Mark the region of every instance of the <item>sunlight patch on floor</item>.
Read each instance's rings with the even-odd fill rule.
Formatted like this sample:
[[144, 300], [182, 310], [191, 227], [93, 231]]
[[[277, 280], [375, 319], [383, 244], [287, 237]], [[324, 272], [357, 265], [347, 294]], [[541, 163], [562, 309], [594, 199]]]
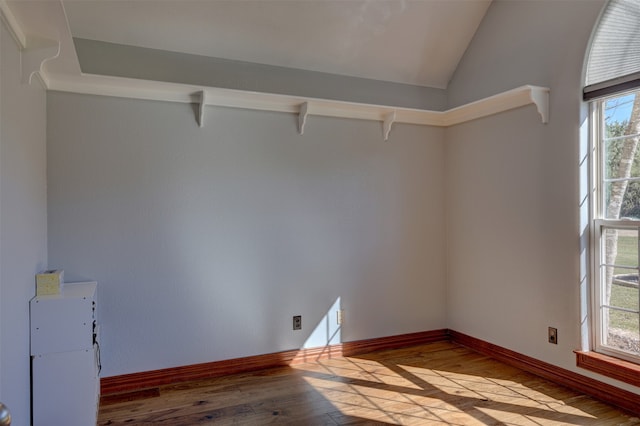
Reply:
[[323, 377], [339, 377], [343, 379], [361, 380], [367, 383], [380, 384], [421, 390], [421, 387], [379, 363], [369, 361], [361, 363], [352, 360], [348, 358], [337, 360], [332, 360], [329, 362], [320, 361], [316, 364], [305, 364], [292, 367], [300, 370], [302, 369], [310, 373], [315, 373]]
[[[441, 375], [462, 388], [469, 390], [474, 390], [485, 399], [496, 402], [501, 402], [506, 404], [519, 405], [525, 407], [537, 408], [560, 413], [570, 414], [587, 418], [595, 418], [593, 416], [569, 405], [562, 401], [551, 396], [547, 393], [528, 387], [518, 382], [506, 380], [498, 380], [487, 377], [434, 370], [428, 370], [430, 374]], [[568, 390], [559, 394], [557, 387], [553, 386], [554, 392], [558, 393], [558, 398], [565, 398], [573, 393]], [[439, 386], [437, 381], [428, 381], [432, 386]], [[442, 386], [441, 389], [447, 391], [446, 387]], [[541, 390], [549, 391], [549, 389], [542, 388]]]
[[[564, 402], [571, 392], [554, 389], [553, 393], [537, 382], [539, 390], [526, 386], [529, 376], [523, 376], [523, 382], [494, 378], [489, 374], [481, 376], [440, 369], [427, 369], [404, 364], [394, 364], [353, 357], [346, 357], [295, 366], [302, 373], [305, 381], [331, 403], [345, 416], [356, 416], [370, 420], [395, 424], [415, 424], [480, 425], [497, 422], [508, 425], [526, 425], [583, 424], [593, 421], [594, 416]], [[482, 406], [490, 403], [493, 408]]]
[[521, 414], [498, 410], [487, 408], [479, 408], [479, 410], [497, 420], [502, 424], [508, 425], [529, 426], [538, 426], [542, 424], [546, 426], [555, 426], [580, 425], [584, 424], [584, 420], [581, 421], [579, 418], [569, 418], [557, 416], [557, 420], [552, 417], [551, 418], [541, 413], [540, 415], [530, 414]]

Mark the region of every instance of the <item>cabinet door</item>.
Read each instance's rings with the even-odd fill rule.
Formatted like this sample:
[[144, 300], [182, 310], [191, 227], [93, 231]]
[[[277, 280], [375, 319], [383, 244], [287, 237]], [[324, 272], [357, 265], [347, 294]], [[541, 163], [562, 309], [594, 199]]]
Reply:
[[36, 356], [32, 357], [33, 391], [33, 426], [63, 425], [68, 426], [84, 426], [96, 424], [99, 392], [99, 381], [96, 360], [96, 349], [56, 353]]

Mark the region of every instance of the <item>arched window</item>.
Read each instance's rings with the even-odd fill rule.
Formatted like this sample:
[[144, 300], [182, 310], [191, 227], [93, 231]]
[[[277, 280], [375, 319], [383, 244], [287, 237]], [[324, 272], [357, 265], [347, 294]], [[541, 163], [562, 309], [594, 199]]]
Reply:
[[605, 9], [596, 28], [589, 53], [586, 68], [585, 87], [584, 92], [586, 100], [593, 99], [640, 87], [640, 0], [611, 0]]
[[592, 317], [591, 351], [640, 365], [640, 291], [639, 287], [640, 257], [640, 0], [611, 0], [607, 5], [595, 30], [586, 66], [584, 99], [590, 103], [592, 151], [594, 155], [591, 170], [591, 187], [595, 189], [591, 211], [591, 244], [593, 264], [591, 281]]

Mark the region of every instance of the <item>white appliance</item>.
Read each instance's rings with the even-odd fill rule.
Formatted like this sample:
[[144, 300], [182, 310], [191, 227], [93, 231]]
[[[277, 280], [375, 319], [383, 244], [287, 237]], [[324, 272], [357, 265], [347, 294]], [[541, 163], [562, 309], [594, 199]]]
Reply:
[[84, 282], [82, 283], [65, 283], [59, 294], [37, 296], [30, 301], [32, 372], [32, 396], [33, 426], [57, 425], [74, 426], [96, 425], [99, 399], [99, 353], [97, 315], [97, 282]]

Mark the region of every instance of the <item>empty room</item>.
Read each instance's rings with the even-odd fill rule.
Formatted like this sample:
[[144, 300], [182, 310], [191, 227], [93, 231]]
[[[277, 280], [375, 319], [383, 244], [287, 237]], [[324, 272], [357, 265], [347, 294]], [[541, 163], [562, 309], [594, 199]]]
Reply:
[[640, 0], [0, 0], [0, 425], [34, 426], [244, 424], [640, 425]]

